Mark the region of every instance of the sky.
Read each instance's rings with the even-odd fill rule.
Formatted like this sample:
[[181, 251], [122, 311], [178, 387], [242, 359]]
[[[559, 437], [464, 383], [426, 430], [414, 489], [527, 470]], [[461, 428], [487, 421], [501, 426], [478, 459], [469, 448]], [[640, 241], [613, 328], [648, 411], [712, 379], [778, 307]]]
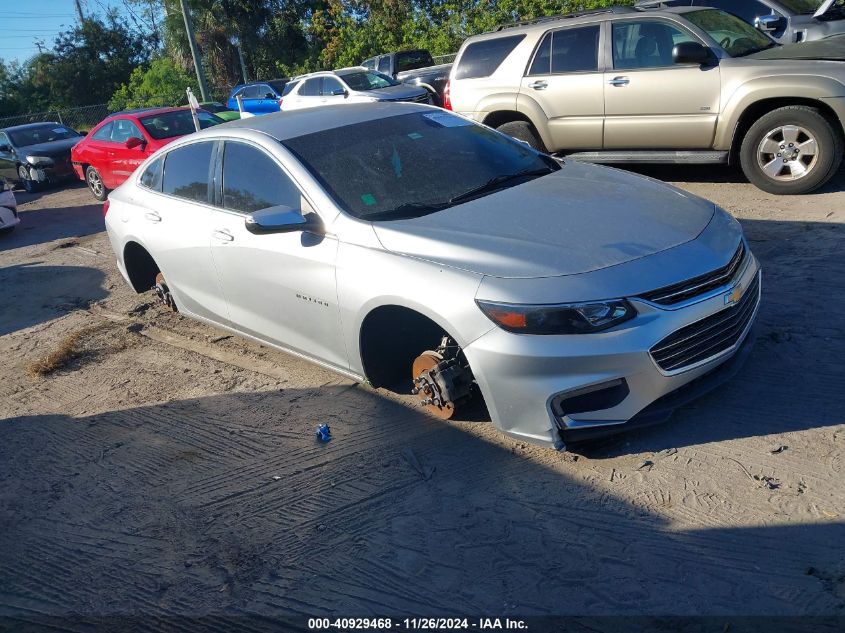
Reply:
[[[77, 19], [74, 0], [0, 0], [0, 58], [6, 62], [17, 60], [22, 62], [36, 54], [39, 50], [35, 44], [36, 40], [42, 40], [47, 50], [51, 48], [56, 35], [67, 28], [76, 25]], [[123, 4], [120, 0], [82, 0], [83, 10], [86, 16], [101, 14], [109, 7], [115, 7], [122, 12]]]

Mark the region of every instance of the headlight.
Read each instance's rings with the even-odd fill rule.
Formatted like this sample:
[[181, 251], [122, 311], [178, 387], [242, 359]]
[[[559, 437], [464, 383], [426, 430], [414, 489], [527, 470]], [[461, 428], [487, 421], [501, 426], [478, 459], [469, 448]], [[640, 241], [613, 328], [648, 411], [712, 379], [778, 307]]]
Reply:
[[514, 333], [551, 335], [568, 334], [587, 334], [605, 330], [633, 318], [636, 314], [635, 308], [626, 300], [613, 300], [585, 303], [549, 305], [515, 305], [476, 300], [477, 304], [484, 314], [500, 327]]
[[54, 162], [52, 158], [43, 156], [27, 156], [26, 161], [32, 165], [39, 166], [43, 166], [52, 165]]

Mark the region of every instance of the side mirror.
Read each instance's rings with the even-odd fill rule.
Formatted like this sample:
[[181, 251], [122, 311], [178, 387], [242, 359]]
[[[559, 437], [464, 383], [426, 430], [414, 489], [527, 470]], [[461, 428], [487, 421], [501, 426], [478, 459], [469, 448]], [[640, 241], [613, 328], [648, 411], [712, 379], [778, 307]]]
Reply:
[[756, 18], [754, 24], [755, 27], [762, 32], [767, 33], [771, 33], [781, 31], [786, 28], [786, 19], [780, 16], [774, 15], [765, 15]]
[[136, 137], [130, 137], [125, 141], [125, 145], [127, 149], [132, 149], [136, 147], [140, 146], [142, 147], [146, 145], [146, 140]]
[[276, 95], [274, 93], [270, 92], [269, 92], [265, 94], [264, 98], [273, 100], [277, 99]]
[[711, 61], [712, 55], [710, 50], [698, 42], [683, 42], [674, 46], [672, 54], [674, 64], [689, 64], [704, 65]]
[[304, 217], [300, 211], [287, 206], [280, 205], [256, 211], [248, 215], [245, 220], [245, 226], [248, 231], [255, 234], [300, 232], [298, 231], [322, 232], [322, 225], [315, 213], [310, 213]]
[[342, 88], [338, 88], [338, 89], [333, 90], [331, 94], [334, 96], [341, 96], [348, 97], [349, 95], [348, 91]]

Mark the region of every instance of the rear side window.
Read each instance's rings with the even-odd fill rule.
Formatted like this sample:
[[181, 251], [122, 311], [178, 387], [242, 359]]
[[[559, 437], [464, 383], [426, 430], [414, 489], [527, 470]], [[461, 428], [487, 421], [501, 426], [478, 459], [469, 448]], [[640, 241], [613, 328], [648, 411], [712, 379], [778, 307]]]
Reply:
[[108, 122], [101, 127], [98, 131], [93, 134], [92, 139], [94, 140], [98, 140], [111, 141], [111, 134], [113, 126], [113, 122]]
[[301, 208], [301, 195], [298, 189], [274, 160], [261, 150], [242, 143], [226, 142], [223, 161], [223, 205], [225, 209], [248, 213], [275, 206], [283, 205], [296, 209]]
[[322, 78], [314, 78], [305, 81], [298, 93], [301, 96], [319, 96], [322, 82]]
[[143, 173], [140, 180], [140, 184], [145, 187], [154, 191], [160, 192], [162, 188], [162, 179], [164, 158], [159, 158], [150, 164]]
[[460, 58], [459, 64], [455, 74], [455, 79], [464, 79], [486, 77], [493, 73], [504, 60], [525, 37], [524, 34], [486, 40], [473, 43], [467, 46]]
[[533, 75], [540, 75], [598, 71], [598, 51], [600, 26], [594, 25], [585, 27], [561, 30], [547, 33], [538, 48], [528, 74]]
[[213, 142], [200, 142], [181, 147], [168, 153], [165, 159], [162, 192], [192, 201], [208, 203], [209, 173], [213, 146]]
[[300, 82], [298, 80], [296, 81], [292, 81], [286, 84], [282, 94], [283, 97], [288, 95], [289, 93], [293, 91]]

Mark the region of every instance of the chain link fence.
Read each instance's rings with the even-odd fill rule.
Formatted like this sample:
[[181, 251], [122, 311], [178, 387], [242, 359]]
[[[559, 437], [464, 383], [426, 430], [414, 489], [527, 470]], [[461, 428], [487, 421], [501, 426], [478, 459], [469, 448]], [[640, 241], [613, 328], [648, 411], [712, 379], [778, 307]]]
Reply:
[[0, 118], [0, 129], [22, 124], [42, 122], [56, 122], [82, 132], [87, 132], [106, 117], [110, 113], [107, 104], [98, 104], [76, 108], [60, 109], [44, 112]]

